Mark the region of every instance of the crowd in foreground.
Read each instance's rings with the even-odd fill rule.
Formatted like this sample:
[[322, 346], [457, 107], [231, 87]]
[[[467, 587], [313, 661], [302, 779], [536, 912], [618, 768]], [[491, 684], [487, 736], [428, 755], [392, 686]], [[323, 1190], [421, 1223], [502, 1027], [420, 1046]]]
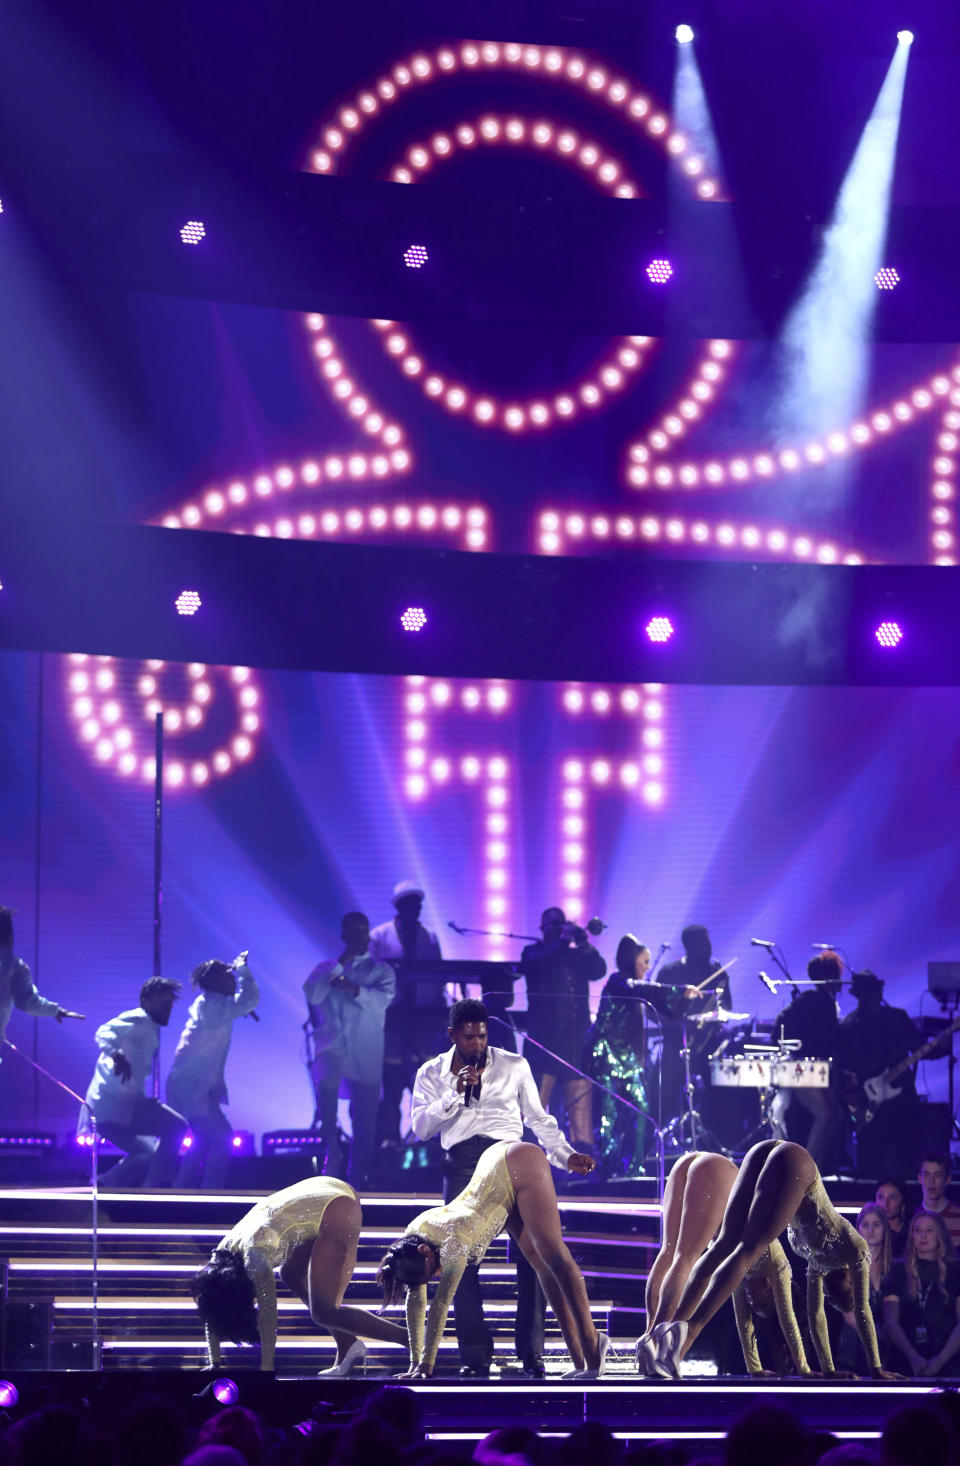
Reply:
[[792, 1414], [776, 1406], [758, 1405], [735, 1423], [722, 1441], [623, 1441], [599, 1421], [582, 1424], [565, 1437], [541, 1436], [524, 1424], [501, 1428], [476, 1441], [431, 1439], [427, 1434], [416, 1393], [404, 1387], [388, 1386], [372, 1394], [350, 1419], [324, 1417], [321, 1405], [311, 1419], [285, 1428], [270, 1427], [253, 1411], [238, 1404], [218, 1411], [198, 1425], [188, 1417], [201, 1400], [184, 1407], [167, 1398], [143, 1396], [117, 1419], [96, 1420], [89, 1405], [49, 1405], [11, 1421], [0, 1435], [0, 1466], [369, 1466], [449, 1466], [471, 1460], [482, 1466], [703, 1466], [960, 1466], [960, 1401], [949, 1393], [923, 1404], [905, 1406], [889, 1416], [879, 1438], [841, 1441], [828, 1432], [811, 1430]]

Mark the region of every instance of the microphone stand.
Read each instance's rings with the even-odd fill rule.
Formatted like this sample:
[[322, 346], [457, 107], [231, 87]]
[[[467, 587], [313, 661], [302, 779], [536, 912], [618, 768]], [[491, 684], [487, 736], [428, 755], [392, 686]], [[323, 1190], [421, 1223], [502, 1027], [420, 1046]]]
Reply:
[[[517, 1029], [515, 1025], [491, 1013], [489, 1019], [515, 1032], [523, 1033], [524, 1045], [531, 1044], [586, 1081], [594, 1088], [607, 1095], [641, 1119], [651, 1128], [656, 1148], [657, 1168], [657, 1197], [660, 1208], [661, 1242], [663, 1225], [662, 1206], [665, 1187], [665, 1132], [650, 1114], [589, 1075], [572, 1065], [527, 1033]], [[652, 1001], [638, 996], [635, 1000], [651, 1009], [660, 1031], [660, 1016]]]
[[464, 927], [449, 920], [447, 926], [460, 935], [473, 934], [531, 942], [538, 942], [540, 938], [524, 934], [484, 929]]

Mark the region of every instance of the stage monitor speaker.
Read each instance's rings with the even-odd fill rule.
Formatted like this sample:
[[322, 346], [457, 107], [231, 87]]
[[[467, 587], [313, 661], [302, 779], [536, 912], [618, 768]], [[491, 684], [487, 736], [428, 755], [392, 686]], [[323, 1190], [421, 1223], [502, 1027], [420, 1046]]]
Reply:
[[929, 961], [927, 965], [928, 989], [941, 1003], [960, 1002], [960, 961]]
[[53, 1320], [53, 1299], [12, 1299], [8, 1297], [2, 1305], [2, 1365], [5, 1371], [22, 1370], [49, 1370], [51, 1366], [51, 1355]]

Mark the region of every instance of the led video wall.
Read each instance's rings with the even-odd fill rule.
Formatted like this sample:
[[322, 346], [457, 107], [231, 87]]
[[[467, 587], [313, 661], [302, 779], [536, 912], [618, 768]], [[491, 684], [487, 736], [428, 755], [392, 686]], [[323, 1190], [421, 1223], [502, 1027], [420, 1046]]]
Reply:
[[[355, 907], [383, 922], [396, 881], [414, 879], [427, 891], [424, 920], [439, 933], [445, 957], [515, 957], [547, 904], [559, 903], [577, 921], [597, 914], [608, 926], [597, 943], [610, 964], [624, 931], [677, 954], [683, 924], [704, 921], [730, 974], [735, 1008], [771, 1019], [781, 1005], [760, 982], [753, 935], [780, 943], [798, 976], [817, 942], [839, 943], [854, 967], [869, 966], [887, 981], [887, 998], [916, 1014], [938, 1011], [925, 989], [928, 959], [957, 959], [960, 689], [701, 688], [315, 674], [8, 653], [0, 661], [0, 902], [17, 907], [17, 944], [46, 994], [89, 1015], [84, 1026], [12, 1015], [9, 1036], [31, 1052], [35, 1022], [41, 1061], [82, 1092], [92, 1071], [94, 1026], [134, 1003], [152, 964], [154, 717], [163, 710], [166, 728], [162, 971], [185, 981], [196, 962], [248, 948], [263, 990], [259, 1024], [238, 1023], [229, 1075], [234, 1125], [256, 1131], [308, 1123], [313, 1108], [302, 1056], [303, 981], [318, 958], [337, 954], [340, 916]], [[7, 1052], [0, 1073], [7, 1125], [33, 1126], [33, 1080]], [[66, 1132], [74, 1120], [68, 1103], [43, 1083], [36, 1122]], [[921, 1069], [921, 1088], [944, 1095], [947, 1066], [930, 1062]], [[162, 1048], [165, 1072], [189, 998], [184, 994]], [[448, 923], [518, 936], [458, 935]]]
[[[324, 541], [372, 541], [485, 552], [848, 563], [955, 563], [960, 347], [941, 343], [868, 345], [860, 409], [805, 432], [783, 417], [788, 363], [775, 343], [597, 335], [574, 325], [575, 300], [550, 326], [515, 327], [486, 319], [362, 320], [91, 289], [81, 317], [71, 321], [59, 296], [38, 292], [9, 343], [20, 365], [4, 388], [16, 501], [32, 512], [47, 505], [176, 527]], [[178, 129], [210, 152], [347, 179], [392, 181], [397, 187], [564, 200], [660, 198], [703, 212], [730, 197], [721, 154], [708, 135], [686, 130], [670, 99], [675, 43], [630, 60], [595, 50], [497, 40], [410, 43], [363, 27], [332, 45], [320, 35], [290, 58], [290, 35], [265, 29], [262, 56], [282, 56], [291, 73], [280, 91], [267, 85], [259, 48], [222, 51], [195, 20], [173, 52], [147, 47], [144, 73]], [[855, 68], [788, 127], [767, 94], [771, 149], [793, 147], [788, 161], [829, 204], [838, 184], [814, 176], [828, 161], [805, 141], [836, 123], [854, 137], [876, 96], [877, 76]], [[907, 90], [903, 149], [911, 148], [893, 199], [930, 186], [914, 136], [933, 105], [937, 129], [951, 111], [942, 76], [920, 57], [924, 83]], [[443, 239], [410, 240], [405, 253], [429, 304], [439, 275], [448, 291], [484, 267], [481, 239], [472, 258], [451, 257]], [[638, 282], [668, 294], [682, 325], [686, 285], [682, 258], [637, 259]], [[140, 91], [131, 82], [127, 122], [131, 142], [160, 147], [144, 121]], [[230, 253], [212, 220], [183, 250]], [[717, 274], [736, 282], [745, 270], [732, 237], [729, 258], [716, 261]], [[733, 175], [764, 162], [724, 141]], [[18, 290], [30, 290], [37, 261], [18, 273]], [[58, 333], [55, 346], [35, 331], [38, 317]], [[754, 121], [738, 147], [760, 147]], [[196, 106], [200, 57], [205, 112]]]

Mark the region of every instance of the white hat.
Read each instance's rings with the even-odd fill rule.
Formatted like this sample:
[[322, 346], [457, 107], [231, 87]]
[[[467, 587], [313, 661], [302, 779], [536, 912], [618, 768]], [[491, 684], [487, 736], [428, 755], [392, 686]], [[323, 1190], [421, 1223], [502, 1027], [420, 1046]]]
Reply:
[[421, 900], [425, 900], [425, 894], [423, 890], [412, 881], [401, 881], [395, 885], [392, 896], [392, 904], [396, 905], [402, 899], [409, 896], [418, 896]]

